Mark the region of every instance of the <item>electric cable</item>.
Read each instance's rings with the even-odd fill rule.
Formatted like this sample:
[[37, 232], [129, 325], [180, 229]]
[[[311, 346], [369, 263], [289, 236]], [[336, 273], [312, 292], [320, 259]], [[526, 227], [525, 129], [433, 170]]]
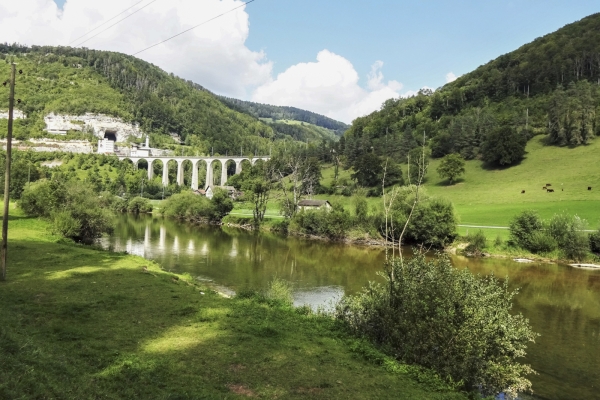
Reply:
[[114, 16], [108, 20], [102, 23], [89, 31], [75, 39], [68, 43], [69, 45], [75, 42], [93, 32], [116, 18], [132, 8], [147, 0], [142, 0], [126, 9], [120, 13]]
[[172, 39], [190, 31], [198, 27], [214, 20], [238, 9], [245, 6], [250, 3], [254, 2], [256, 0], [250, 0], [236, 7], [216, 16], [205, 21], [199, 24], [187, 29], [172, 36], [162, 41], [152, 45], [139, 51], [135, 53], [131, 54], [131, 56], [134, 56], [166, 42]]
[[105, 29], [101, 31], [95, 35], [76, 45], [80, 46], [85, 43], [101, 34], [111, 28], [118, 24], [124, 20], [134, 15], [145, 8], [157, 1], [158, 0], [154, 0], [149, 3], [138, 9], [132, 13], [121, 19], [116, 22]]

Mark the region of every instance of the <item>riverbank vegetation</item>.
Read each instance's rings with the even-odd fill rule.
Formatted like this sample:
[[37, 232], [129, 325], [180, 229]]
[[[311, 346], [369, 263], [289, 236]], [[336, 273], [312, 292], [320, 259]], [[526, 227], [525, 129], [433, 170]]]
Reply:
[[267, 297], [251, 294], [228, 300], [194, 281], [190, 276], [167, 273], [154, 263], [136, 256], [107, 252], [66, 242], [49, 233], [49, 223], [26, 216], [11, 206], [8, 281], [1, 284], [0, 303], [4, 312], [0, 313], [1, 398], [40, 398], [57, 397], [69, 399], [106, 398], [128, 398], [169, 399], [261, 397], [268, 398], [317, 398], [466, 399], [426, 369], [398, 363], [366, 342], [352, 337], [333, 320], [310, 312], [306, 308], [294, 309], [276, 300], [284, 290], [276, 288]]
[[424, 255], [419, 254], [405, 262], [401, 257], [389, 259], [385, 264], [385, 284], [371, 284], [358, 295], [345, 297], [336, 305], [336, 317], [348, 324], [356, 334], [366, 336], [400, 360], [428, 367], [469, 390], [492, 396], [504, 391], [511, 398], [516, 398], [518, 393], [531, 390], [531, 383], [525, 376], [534, 373], [530, 366], [520, 363], [529, 342], [533, 342], [536, 336], [522, 314], [511, 315], [512, 300], [516, 292], [509, 292], [507, 279], [502, 285], [494, 276], [481, 277], [473, 275], [469, 270], [453, 268], [448, 257], [441, 256], [426, 262]]

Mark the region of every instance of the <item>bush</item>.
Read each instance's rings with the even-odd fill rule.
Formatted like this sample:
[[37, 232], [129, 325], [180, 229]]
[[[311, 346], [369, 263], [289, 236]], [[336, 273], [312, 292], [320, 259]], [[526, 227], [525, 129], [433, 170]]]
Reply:
[[600, 253], [600, 230], [589, 235], [590, 248], [592, 252], [596, 253]]
[[58, 179], [53, 181], [43, 180], [26, 186], [19, 204], [26, 214], [50, 219], [53, 225], [54, 232], [77, 241], [89, 242], [105, 233], [111, 233], [113, 226], [113, 214], [105, 207], [105, 203], [92, 189], [89, 184], [76, 181], [65, 182]]
[[535, 211], [529, 210], [523, 210], [521, 213], [514, 217], [509, 226], [510, 234], [510, 242], [512, 244], [531, 251], [532, 247], [533, 234], [538, 231], [541, 231], [543, 227], [543, 222]]
[[214, 221], [219, 221], [223, 218], [230, 213], [234, 206], [233, 201], [229, 196], [228, 191], [221, 189], [216, 189], [211, 200], [212, 210], [211, 214], [210, 219]]
[[269, 284], [269, 286], [265, 294], [265, 298], [267, 299], [270, 304], [291, 307], [293, 303], [292, 287], [290, 283], [282, 279], [275, 277]]
[[406, 237], [407, 241], [437, 248], [443, 247], [454, 240], [457, 235], [456, 228], [457, 223], [452, 203], [444, 199], [432, 199], [429, 201], [418, 204], [414, 211], [407, 228]]
[[[412, 217], [403, 239], [404, 243], [413, 243], [440, 248], [453, 241], [457, 235], [456, 230], [457, 222], [452, 203], [442, 199], [430, 198], [421, 187], [419, 196], [420, 200], [414, 209]], [[380, 211], [372, 218], [374, 226], [384, 238], [387, 234], [387, 240], [397, 242], [413, 205], [415, 186], [411, 187], [404, 187], [394, 194], [395, 198], [390, 210], [387, 220], [388, 225], [386, 230], [386, 218], [384, 212]]]
[[355, 334], [367, 337], [392, 353], [402, 362], [420, 365], [437, 371], [440, 375], [456, 382], [463, 382], [466, 390], [479, 390], [485, 395], [494, 395], [503, 391], [512, 396], [531, 388], [531, 384], [524, 376], [533, 372], [530, 366], [519, 363], [518, 359], [525, 356], [527, 342], [533, 342], [536, 336], [524, 317], [511, 311], [513, 295], [517, 292], [509, 292], [507, 279], [502, 285], [494, 276], [479, 277], [474, 275], [467, 269], [455, 269], [446, 255], [427, 262], [423, 254], [404, 262], [394, 258], [386, 267], [386, 284], [371, 284], [356, 296], [345, 296], [336, 306], [335, 312], [336, 318], [345, 322]]
[[210, 200], [203, 196], [196, 195], [186, 191], [172, 196], [164, 202], [162, 204], [162, 214], [167, 217], [192, 222], [196, 222], [209, 219], [212, 213]]
[[128, 212], [136, 214], [143, 213], [148, 213], [152, 212], [153, 207], [152, 206], [148, 199], [144, 198], [138, 196], [133, 198], [128, 202], [127, 209]]
[[333, 204], [331, 210], [324, 209], [312, 211], [304, 211], [296, 213], [292, 221], [294, 227], [303, 233], [312, 235], [323, 236], [332, 239], [340, 239], [344, 237], [351, 225], [351, 216], [340, 204]]
[[464, 251], [474, 254], [481, 254], [484, 249], [485, 249], [487, 245], [487, 241], [484, 233], [482, 230], [478, 230], [475, 234], [467, 236], [468, 244]]
[[542, 231], [536, 231], [531, 234], [528, 250], [534, 253], [548, 253], [554, 251], [558, 246], [556, 241], [549, 233]]
[[555, 240], [559, 249], [562, 251], [566, 258], [578, 261], [585, 259], [590, 248], [590, 240], [585, 232], [586, 226], [586, 221], [576, 216], [570, 216], [564, 213], [562, 214], [555, 214], [550, 221], [548, 225], [548, 232]]

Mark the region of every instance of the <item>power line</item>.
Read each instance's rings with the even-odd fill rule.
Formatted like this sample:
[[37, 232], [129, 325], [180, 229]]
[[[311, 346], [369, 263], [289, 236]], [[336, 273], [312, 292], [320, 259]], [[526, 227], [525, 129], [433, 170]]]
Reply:
[[97, 26], [89, 31], [70, 42], [69, 41], [69, 45], [77, 41], [85, 36], [86, 36], [96, 30], [105, 25], [116, 18], [132, 8], [145, 1], [146, 0], [142, 0], [130, 7], [101, 24]]
[[162, 41], [152, 45], [137, 52], [131, 55], [134, 56], [166, 42], [172, 39], [190, 31], [198, 27], [214, 20], [220, 17], [236, 10], [246, 5], [255, 1], [256, 0], [249, 0], [239, 6], [225, 12], [207, 20], [201, 23], [181, 32]]
[[132, 13], [121, 19], [116, 22], [105, 29], [101, 31], [95, 35], [85, 40], [76, 46], [80, 46], [85, 43], [111, 28], [118, 24], [124, 20], [134, 15], [148, 6], [157, 1], [158, 0], [154, 0], [149, 3], [138, 9]]

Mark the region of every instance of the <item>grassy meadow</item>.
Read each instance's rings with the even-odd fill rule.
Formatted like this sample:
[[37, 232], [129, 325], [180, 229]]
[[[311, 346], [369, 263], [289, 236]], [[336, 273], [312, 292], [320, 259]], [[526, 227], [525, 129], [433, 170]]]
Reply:
[[[543, 144], [543, 136], [536, 136], [527, 145], [525, 158], [520, 164], [508, 168], [486, 169], [480, 160], [466, 161], [465, 173], [455, 184], [450, 185], [439, 177], [436, 171], [441, 159], [431, 159], [424, 186], [429, 195], [446, 198], [453, 202], [461, 225], [493, 226], [507, 227], [513, 216], [525, 209], [536, 209], [541, 217], [547, 219], [558, 213], [565, 212], [578, 215], [588, 221], [589, 229], [597, 229], [600, 225], [600, 162], [598, 156], [600, 152], [600, 140], [596, 139], [589, 145], [572, 148], [566, 147], [547, 146]], [[315, 197], [341, 202], [347, 209], [352, 206], [351, 197], [320, 195]], [[508, 229], [482, 229], [490, 240], [499, 235], [504, 239], [508, 238]], [[322, 172], [322, 184], [328, 186], [333, 180], [334, 168], [328, 165]], [[339, 168], [340, 179], [350, 178], [352, 171]], [[381, 205], [381, 198], [368, 198], [371, 208]], [[542, 189], [549, 182], [556, 192], [549, 193]], [[459, 226], [459, 233], [464, 235], [473, 228]], [[587, 190], [589, 185], [593, 190]]]
[[462, 399], [462, 394], [450, 391], [429, 373], [395, 363], [367, 344], [350, 337], [330, 319], [286, 307], [271, 306], [254, 298], [244, 299], [226, 299], [206, 287], [200, 286], [189, 276], [180, 276], [165, 272], [155, 263], [136, 256], [108, 252], [67, 242], [52, 235], [45, 221], [25, 217], [13, 207], [9, 227], [8, 280], [0, 283], [0, 399], [121, 399], [125, 398], [156, 399], [314, 398], [393, 399]]

